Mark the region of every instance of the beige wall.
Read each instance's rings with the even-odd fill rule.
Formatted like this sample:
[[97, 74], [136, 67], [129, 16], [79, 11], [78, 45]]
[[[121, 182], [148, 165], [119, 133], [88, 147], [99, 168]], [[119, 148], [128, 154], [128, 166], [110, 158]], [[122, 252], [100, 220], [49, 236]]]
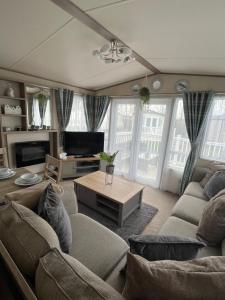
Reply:
[[[186, 75], [159, 74], [161, 75], [153, 75], [148, 77], [148, 81], [149, 87], [152, 80], [159, 77], [162, 81], [162, 87], [159, 91], [155, 92], [156, 91], [151, 90], [152, 94], [177, 94], [175, 89], [175, 85], [176, 81], [181, 79], [185, 79], [189, 82], [190, 86], [190, 90], [207, 90], [211, 89], [217, 92], [225, 92], [225, 77], [202, 76]], [[97, 91], [97, 95], [123, 96], [132, 96], [132, 86], [136, 84], [145, 85], [145, 78], [142, 79], [131, 81], [100, 90]]]

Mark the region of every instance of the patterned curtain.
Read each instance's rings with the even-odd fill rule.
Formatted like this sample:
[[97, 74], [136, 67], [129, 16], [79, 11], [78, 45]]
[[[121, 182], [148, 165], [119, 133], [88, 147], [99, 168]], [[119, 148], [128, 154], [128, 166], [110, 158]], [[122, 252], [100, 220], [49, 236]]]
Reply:
[[198, 91], [194, 92], [184, 92], [183, 97], [183, 103], [184, 109], [185, 121], [187, 132], [190, 142], [191, 148], [185, 167], [181, 183], [180, 190], [180, 194], [184, 194], [183, 193], [186, 187], [190, 181], [193, 173], [194, 168], [198, 158], [199, 158], [200, 148], [208, 114], [212, 103], [214, 92], [210, 91]]
[[56, 107], [58, 119], [60, 130], [60, 139], [61, 145], [63, 145], [64, 137], [64, 132], [69, 122], [72, 108], [74, 92], [70, 90], [66, 89], [59, 89], [55, 91]]
[[86, 95], [84, 98], [84, 107], [86, 122], [88, 131], [97, 132], [100, 127], [103, 121], [108, 108], [110, 103], [111, 98], [107, 96], [98, 96]]

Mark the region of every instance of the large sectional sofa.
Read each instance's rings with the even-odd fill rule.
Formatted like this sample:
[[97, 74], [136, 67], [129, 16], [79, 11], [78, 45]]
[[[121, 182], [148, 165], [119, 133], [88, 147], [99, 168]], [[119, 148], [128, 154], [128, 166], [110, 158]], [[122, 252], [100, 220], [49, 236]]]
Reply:
[[[126, 263], [126, 255], [129, 249], [125, 241], [108, 229], [84, 215], [78, 212], [77, 202], [73, 186], [66, 184], [64, 190], [63, 199], [64, 205], [69, 215], [72, 227], [73, 239], [73, 243], [70, 255], [75, 258], [86, 267], [116, 290], [121, 293], [123, 289], [125, 281], [124, 272], [121, 272]], [[199, 182], [203, 178], [207, 171], [207, 166], [198, 166], [193, 177], [193, 181], [189, 183], [184, 193], [177, 202], [173, 210], [171, 215], [162, 227], [159, 234], [166, 235], [176, 235], [195, 238], [199, 222], [203, 211], [208, 202], [204, 195], [203, 190]], [[225, 255], [225, 240], [219, 248], [209, 247], [202, 248], [199, 252], [198, 257], [213, 256], [218, 256]], [[6, 197], [10, 200], [15, 200], [24, 205], [29, 207], [28, 203], [12, 193]]]
[[[80, 262], [86, 267], [116, 290], [122, 293], [125, 281], [124, 275], [120, 272], [124, 267], [126, 263], [126, 255], [129, 249], [127, 243], [117, 235], [92, 219], [82, 214], [78, 213], [78, 209], [76, 197], [73, 184], [69, 184], [65, 181], [64, 193], [62, 197], [63, 202], [70, 219], [72, 230], [72, 236], [73, 240], [71, 249], [69, 254]], [[13, 200], [20, 204], [32, 209], [33, 204], [30, 204], [26, 193], [23, 201], [23, 190], [10, 193], [4, 197], [8, 200]], [[36, 186], [32, 188], [27, 188], [26, 191], [41, 188]], [[10, 252], [12, 260], [14, 258]], [[6, 250], [10, 251], [6, 246]]]
[[[164, 224], [158, 234], [165, 235], [176, 235], [187, 237], [196, 238], [196, 234], [198, 226], [200, 220], [204, 209], [208, 203], [209, 199], [204, 195], [202, 185], [201, 187], [200, 182], [209, 170], [213, 162], [205, 160], [200, 160], [195, 170], [193, 175], [192, 180], [185, 189], [184, 193], [178, 200], [172, 211], [171, 215]], [[220, 247], [205, 247], [200, 250], [197, 257], [218, 256], [225, 255], [225, 239]], [[219, 168], [225, 169], [225, 165]]]

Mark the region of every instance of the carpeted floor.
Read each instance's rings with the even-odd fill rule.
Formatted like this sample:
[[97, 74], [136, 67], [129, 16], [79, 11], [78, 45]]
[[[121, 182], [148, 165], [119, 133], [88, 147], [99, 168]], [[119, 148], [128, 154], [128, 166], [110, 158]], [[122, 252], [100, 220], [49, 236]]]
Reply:
[[123, 227], [120, 228], [116, 223], [103, 215], [88, 207], [79, 202], [78, 204], [78, 208], [79, 212], [84, 214], [90, 217], [98, 222], [102, 224], [120, 236], [126, 241], [128, 241], [129, 236], [133, 234], [138, 234], [142, 233], [145, 228], [157, 213], [158, 209], [148, 204], [144, 203], [143, 202], [141, 208], [135, 211], [128, 217], [124, 223]]

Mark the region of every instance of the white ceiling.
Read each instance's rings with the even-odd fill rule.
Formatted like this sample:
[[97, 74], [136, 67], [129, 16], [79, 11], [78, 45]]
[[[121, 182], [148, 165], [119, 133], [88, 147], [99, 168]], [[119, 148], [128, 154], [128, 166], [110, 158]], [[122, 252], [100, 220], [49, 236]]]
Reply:
[[[224, 40], [225, 24], [225, 0], [219, 0], [214, 1], [208, 0], [105, 0], [71, 0], [77, 5], [127, 44], [162, 72], [169, 72], [225, 75], [225, 44]], [[90, 89], [98, 89], [145, 75], [148, 70], [136, 61], [128, 64], [107, 65], [92, 56], [92, 51], [99, 48], [106, 43], [104, 39], [86, 26], [75, 20], [68, 14], [49, 0], [0, 0], [0, 67], [6, 68]]]
[[135, 1], [125, 1], [115, 5], [87, 12], [93, 17], [116, 35], [151, 63], [162, 72], [170, 72], [208, 74], [225, 74], [225, 42], [223, 37], [225, 30], [225, 0], [168, 0], [137, 0]]

